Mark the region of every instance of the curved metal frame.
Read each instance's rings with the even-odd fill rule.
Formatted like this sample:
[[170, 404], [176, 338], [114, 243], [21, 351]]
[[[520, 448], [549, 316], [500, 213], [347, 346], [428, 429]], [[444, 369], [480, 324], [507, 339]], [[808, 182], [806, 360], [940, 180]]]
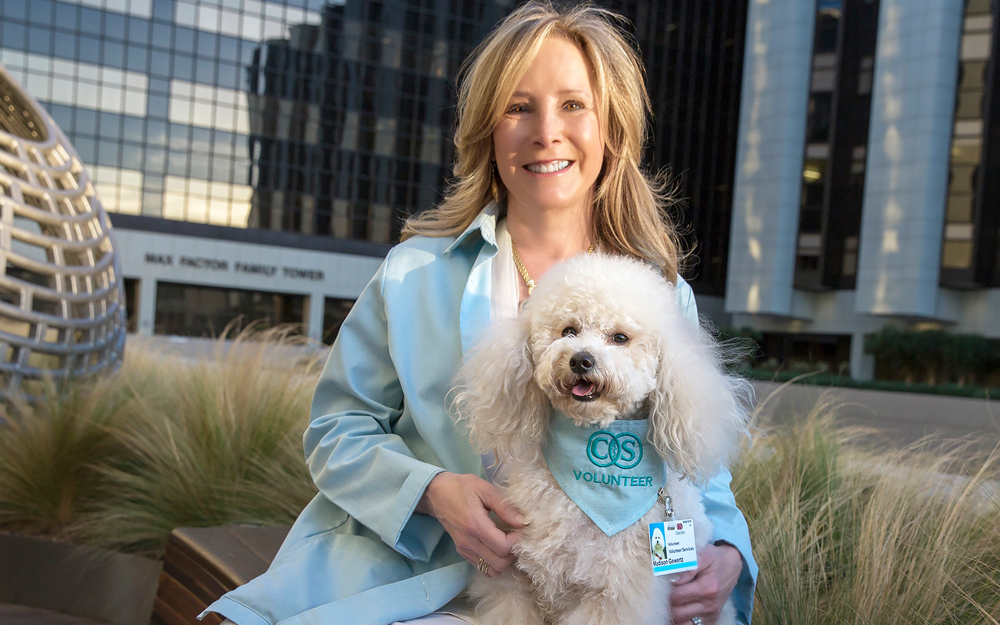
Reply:
[[84, 376], [115, 369], [121, 362], [124, 352], [126, 315], [120, 262], [108, 216], [74, 148], [48, 114], [0, 67], [0, 206], [0, 399], [21, 388], [30, 397], [32, 389], [26, 381], [52, 377], [57, 379]]

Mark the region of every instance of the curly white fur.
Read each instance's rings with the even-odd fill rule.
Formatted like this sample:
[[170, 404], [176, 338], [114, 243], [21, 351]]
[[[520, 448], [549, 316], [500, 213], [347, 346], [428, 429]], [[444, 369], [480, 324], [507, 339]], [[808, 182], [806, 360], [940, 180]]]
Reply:
[[[649, 418], [649, 439], [668, 466], [667, 490], [672, 498], [676, 518], [693, 518], [699, 550], [713, 535], [696, 484], [705, 482], [734, 457], [748, 428], [743, 382], [723, 374], [713, 340], [681, 314], [674, 287], [648, 266], [636, 260], [597, 254], [580, 256], [550, 270], [540, 282], [519, 318], [493, 324], [462, 364], [456, 407], [480, 453], [492, 450], [504, 467], [499, 485], [507, 499], [524, 514], [530, 525], [519, 533], [516, 565], [496, 578], [477, 575], [470, 587], [480, 625], [621, 625], [669, 623], [669, 578], [652, 576], [646, 525], [665, 520], [662, 505], [654, 506], [639, 522], [609, 538], [559, 489], [540, 452], [553, 406], [581, 425], [606, 425], [616, 419]], [[569, 359], [586, 351], [595, 365], [582, 376], [573, 372]], [[729, 603], [718, 623], [734, 623], [735, 611]]]

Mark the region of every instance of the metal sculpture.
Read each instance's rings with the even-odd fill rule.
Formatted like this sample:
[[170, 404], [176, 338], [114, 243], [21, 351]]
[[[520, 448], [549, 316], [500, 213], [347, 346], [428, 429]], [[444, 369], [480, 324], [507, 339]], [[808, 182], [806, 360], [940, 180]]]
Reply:
[[23, 91], [0, 64], [0, 399], [15, 393], [35, 396], [46, 377], [61, 380], [88, 376], [117, 368], [123, 358], [126, 317], [120, 263], [111, 231], [111, 223], [78, 156], [57, 125], [29, 94]]

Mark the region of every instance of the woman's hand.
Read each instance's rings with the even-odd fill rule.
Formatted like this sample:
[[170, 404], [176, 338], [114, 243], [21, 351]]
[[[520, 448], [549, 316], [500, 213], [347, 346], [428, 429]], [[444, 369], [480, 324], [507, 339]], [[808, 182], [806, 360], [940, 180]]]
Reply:
[[738, 580], [743, 566], [742, 557], [737, 549], [727, 544], [708, 545], [698, 553], [699, 565], [696, 570], [682, 573], [674, 580], [670, 598], [672, 622], [676, 625], [689, 625], [694, 617], [699, 617], [704, 625], [714, 625], [724, 604], [728, 599]]
[[498, 528], [489, 516], [491, 510], [504, 522], [514, 529], [526, 527], [523, 518], [514, 507], [505, 501], [493, 484], [474, 475], [443, 472], [435, 476], [428, 485], [416, 509], [420, 513], [428, 514], [437, 518], [454, 541], [459, 554], [479, 569], [480, 558], [490, 565], [485, 573], [491, 577], [499, 575], [511, 565], [514, 559], [511, 549], [517, 541], [516, 533], [506, 533]]

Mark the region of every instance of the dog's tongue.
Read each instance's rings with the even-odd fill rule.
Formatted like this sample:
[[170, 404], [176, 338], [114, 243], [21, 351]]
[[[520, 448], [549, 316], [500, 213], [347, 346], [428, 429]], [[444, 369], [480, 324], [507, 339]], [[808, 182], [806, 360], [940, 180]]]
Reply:
[[580, 382], [573, 387], [572, 392], [575, 396], [584, 397], [590, 395], [594, 391], [595, 385], [592, 383], [588, 383]]

